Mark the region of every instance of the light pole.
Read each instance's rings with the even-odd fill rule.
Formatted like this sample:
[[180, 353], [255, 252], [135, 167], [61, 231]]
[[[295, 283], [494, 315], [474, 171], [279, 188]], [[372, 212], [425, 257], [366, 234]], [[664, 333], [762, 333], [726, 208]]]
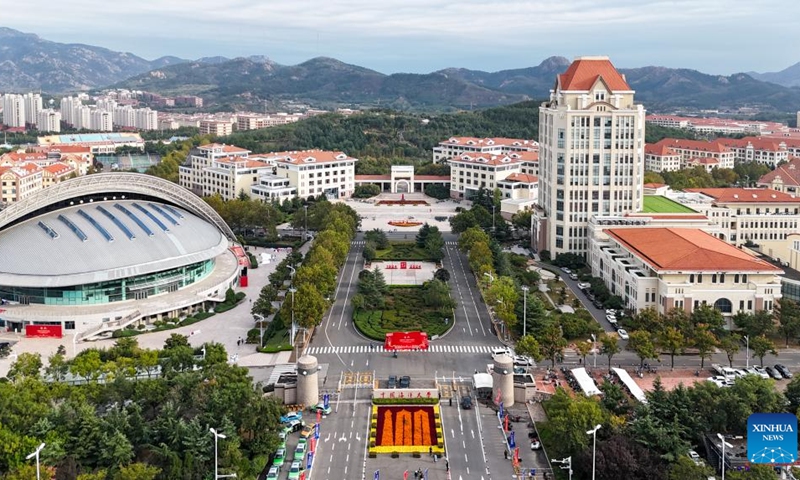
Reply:
[[597, 348], [596, 345], [596, 336], [595, 334], [591, 334], [592, 339], [593, 357], [593, 368], [596, 368]]
[[721, 441], [721, 454], [722, 452], [721, 460], [722, 464], [721, 469], [722, 480], [726, 479], [725, 478], [725, 468], [726, 464], [725, 449], [726, 445], [733, 449], [733, 445], [729, 444], [725, 441], [725, 437], [721, 434], [716, 434]]
[[33, 453], [29, 454], [26, 458], [26, 460], [30, 460], [30, 459], [35, 457], [36, 461], [36, 476], [37, 480], [40, 480], [40, 454], [41, 450], [45, 447], [45, 443], [41, 443], [36, 449]]
[[593, 429], [586, 432], [589, 435], [593, 435], [593, 446], [592, 469], [592, 480], [595, 480], [596, 470], [596, 466], [595, 468], [596, 462], [596, 435], [597, 431], [602, 427], [598, 423]]
[[308, 209], [308, 205], [304, 205], [304, 240], [307, 239], [307, 221]]
[[209, 428], [210, 432], [214, 435], [214, 451], [215, 449], [214, 458], [215, 464], [214, 476], [215, 480], [222, 478], [227, 478], [236, 477], [236, 473], [224, 475], [219, 475], [218, 470], [218, 439], [225, 439], [226, 435], [218, 432], [213, 428]]
[[494, 203], [493, 202], [492, 209], [492, 230], [493, 234], [495, 230], [495, 209], [496, 207]]
[[745, 335], [743, 338], [745, 339], [746, 343], [746, 368], [749, 368], [749, 336]]
[[264, 331], [263, 326], [264, 320], [264, 316], [263, 316], [259, 314], [253, 314], [254, 318], [259, 322], [260, 335], [260, 339], [259, 348], [263, 348], [263, 337]]
[[523, 306], [523, 336], [526, 336], [527, 314], [527, 294], [530, 288], [526, 285], [524, 285], [520, 288], [522, 288], [524, 301]]
[[294, 316], [294, 295], [297, 289], [293, 287], [289, 287], [289, 291], [292, 297], [291, 303], [292, 301], [291, 308], [291, 326], [292, 324], [291, 333], [291, 340], [293, 348], [296, 346], [295, 336], [296, 334], [296, 326]]
[[554, 459], [551, 462], [558, 463], [566, 465], [559, 468], [564, 469], [568, 469], [569, 479], [570, 480], [572, 479], [572, 474], [573, 472], [571, 462], [571, 456], [560, 460]]
[[484, 272], [484, 276], [488, 276], [490, 280], [490, 284], [491, 283], [494, 281], [494, 277], [491, 273], [487, 272]]

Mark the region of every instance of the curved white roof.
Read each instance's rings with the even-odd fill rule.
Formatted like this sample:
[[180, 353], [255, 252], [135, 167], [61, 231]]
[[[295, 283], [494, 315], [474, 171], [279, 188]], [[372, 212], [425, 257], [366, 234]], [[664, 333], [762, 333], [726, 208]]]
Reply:
[[183, 209], [153, 201], [127, 199], [102, 201], [72, 205], [37, 216], [0, 232], [0, 285], [23, 287], [57, 287], [78, 285], [124, 278], [166, 270], [210, 259], [224, 253], [228, 247], [228, 240], [216, 226]]

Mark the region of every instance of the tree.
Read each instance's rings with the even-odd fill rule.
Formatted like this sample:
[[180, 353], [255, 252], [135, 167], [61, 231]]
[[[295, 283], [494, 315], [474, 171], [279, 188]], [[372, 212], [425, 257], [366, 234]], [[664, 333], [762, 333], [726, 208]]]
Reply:
[[441, 268], [434, 273], [434, 278], [446, 283], [447, 282], [449, 282], [450, 276], [449, 272], [447, 269]]
[[797, 412], [800, 407], [800, 375], [798, 375], [793, 377], [786, 387], [785, 396], [789, 403], [788, 411], [792, 412]]
[[702, 304], [691, 313], [690, 318], [691, 322], [696, 328], [701, 325], [706, 325], [709, 330], [716, 335], [720, 335], [724, 332], [725, 322], [724, 318], [721, 312], [710, 305]]
[[775, 315], [779, 321], [778, 331], [785, 337], [785, 345], [788, 349], [789, 343], [789, 339], [800, 334], [800, 305], [788, 298], [782, 298], [777, 304], [775, 311]]
[[181, 334], [173, 333], [168, 338], [165, 342], [164, 346], [164, 350], [170, 350], [179, 347], [191, 347], [186, 336]]
[[426, 238], [424, 246], [426, 252], [432, 260], [438, 263], [444, 258], [444, 249], [445, 243], [443, 238], [437, 227], [431, 227], [431, 231]]
[[389, 248], [389, 243], [388, 238], [385, 232], [379, 228], [375, 228], [366, 232], [364, 235], [365, 241], [372, 242], [377, 250], [384, 250]]
[[426, 221], [423, 225], [418, 232], [415, 238], [417, 248], [424, 248], [428, 237], [434, 228], [437, 232], [439, 227], [431, 227]]
[[465, 252], [469, 252], [476, 243], [484, 243], [489, 246], [490, 238], [480, 227], [470, 227], [460, 235], [458, 241], [458, 246], [461, 251]]
[[527, 356], [532, 358], [539, 363], [543, 358], [541, 347], [535, 338], [530, 335], [525, 335], [518, 340], [515, 348], [516, 354]]
[[320, 324], [327, 305], [321, 293], [311, 283], [303, 283], [297, 289], [294, 309], [296, 322], [302, 327], [308, 329], [316, 326]]
[[729, 362], [729, 366], [733, 369], [732, 364], [735, 355], [739, 352], [740, 348], [741, 336], [737, 334], [732, 333], [725, 336], [720, 340], [719, 345], [722, 350], [726, 353], [727, 358]]
[[678, 458], [676, 462], [672, 464], [669, 470], [669, 480], [706, 480], [714, 474], [713, 469], [705, 463], [697, 464], [691, 459], [685, 455]]
[[423, 288], [423, 299], [426, 305], [444, 311], [448, 311], [455, 307], [455, 301], [450, 297], [450, 293], [449, 289], [445, 283], [436, 279], [434, 279], [424, 283]]
[[41, 354], [25, 352], [18, 355], [18, 358], [13, 362], [7, 375], [11, 379], [18, 380], [26, 377], [31, 378], [38, 379], [43, 365], [42, 363]]
[[653, 340], [652, 334], [648, 331], [638, 330], [633, 332], [629, 335], [628, 348], [636, 353], [636, 354], [640, 359], [640, 368], [643, 368], [645, 360], [650, 359], [658, 359], [659, 355]]
[[679, 353], [683, 355], [687, 341], [687, 340], [683, 333], [675, 327], [667, 327], [657, 335], [657, 345], [665, 350], [670, 355], [671, 367], [674, 371], [674, 356]]
[[114, 475], [114, 480], [154, 480], [161, 472], [160, 468], [150, 465], [142, 463], [134, 463], [120, 467], [115, 476]]
[[[655, 452], [639, 444], [627, 435], [620, 433], [604, 441], [598, 441], [597, 447], [594, 453], [592, 448], [583, 449], [573, 457], [573, 467], [576, 472], [591, 472], [594, 457], [595, 480], [667, 480], [667, 471], [665, 461]], [[588, 443], [592, 438], [582, 432]]]
[[473, 227], [481, 227], [481, 226], [472, 210], [465, 210], [448, 219], [451, 226], [451, 231], [454, 233], [461, 233]]
[[65, 355], [60, 353], [56, 353], [48, 357], [48, 365], [45, 369], [45, 373], [54, 380], [58, 382], [63, 380], [69, 370], [69, 366], [65, 359]]
[[705, 359], [710, 357], [718, 343], [717, 337], [707, 328], [703, 325], [700, 325], [693, 334], [692, 342], [691, 343], [693, 347], [697, 349], [699, 357], [701, 358], [701, 368], [704, 368], [704, 363]]
[[751, 464], [748, 471], [734, 471], [726, 472], [726, 478], [729, 480], [775, 480], [776, 476], [773, 466], [765, 464]]
[[354, 190], [353, 197], [356, 198], [368, 198], [373, 197], [380, 194], [381, 190], [379, 186], [375, 184], [366, 184], [364, 185], [357, 185]]
[[563, 389], [559, 388], [553, 397], [544, 404], [548, 415], [548, 424], [553, 430], [554, 438], [558, 438], [559, 447], [567, 452], [577, 452], [589, 446], [592, 437], [586, 435], [586, 431], [596, 425], [605, 423], [606, 415], [597, 401], [582, 396], [570, 397]]
[[488, 288], [486, 297], [488, 302], [494, 309], [496, 315], [506, 326], [510, 331], [517, 322], [515, 307], [519, 297], [519, 293], [514, 283], [512, 278], [503, 276], [495, 278]]
[[760, 364], [763, 367], [763, 359], [767, 354], [778, 355], [778, 353], [773, 342], [764, 336], [759, 336], [750, 339], [750, 349], [753, 354], [753, 358], [759, 358]]
[[733, 317], [733, 322], [736, 327], [743, 330], [744, 334], [752, 338], [761, 335], [770, 335], [774, 329], [774, 319], [770, 312], [764, 310], [760, 310], [753, 313], [741, 311], [736, 313]]
[[278, 291], [276, 287], [271, 284], [266, 284], [261, 290], [258, 297], [251, 308], [251, 314], [255, 316], [258, 315], [265, 317], [271, 315], [274, 311], [273, 303], [278, 299]]
[[617, 336], [613, 336], [605, 333], [600, 335], [599, 339], [601, 344], [601, 353], [607, 356], [608, 360], [608, 364], [609, 372], [611, 369], [611, 363], [614, 355], [615, 355], [621, 351], [621, 347], [619, 345]]
[[578, 341], [576, 344], [576, 348], [578, 353], [582, 358], [583, 365], [586, 365], [586, 357], [593, 349], [593, 344], [588, 341]]
[[512, 217], [512, 224], [517, 228], [526, 232], [530, 231], [531, 225], [532, 210], [524, 210], [514, 214]]
[[542, 357], [551, 360], [551, 366], [554, 368], [557, 357], [563, 356], [564, 349], [568, 342], [564, 339], [560, 329], [557, 325], [552, 325], [542, 330], [539, 341]]
[[124, 337], [116, 340], [114, 347], [110, 351], [111, 357], [115, 359], [121, 357], [133, 358], [138, 355], [140, 349], [138, 341], [135, 337]]
[[377, 255], [375, 246], [373, 242], [367, 241], [365, 244], [364, 250], [362, 252], [363, 257], [366, 262], [371, 264], [375, 259]]

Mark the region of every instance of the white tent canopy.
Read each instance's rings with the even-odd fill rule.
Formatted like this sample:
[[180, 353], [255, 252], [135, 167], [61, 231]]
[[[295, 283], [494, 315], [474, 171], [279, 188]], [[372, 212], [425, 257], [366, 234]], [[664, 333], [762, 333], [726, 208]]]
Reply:
[[646, 404], [647, 400], [645, 395], [643, 391], [633, 379], [626, 370], [619, 368], [611, 368], [614, 372], [626, 386], [630, 392], [632, 396], [641, 402]]
[[487, 373], [478, 373], [473, 375], [473, 380], [475, 389], [479, 389], [484, 388], [493, 389], [493, 380], [491, 375]]
[[588, 374], [585, 368], [578, 368], [570, 370], [581, 388], [586, 396], [601, 395], [601, 392], [596, 385], [594, 381]]

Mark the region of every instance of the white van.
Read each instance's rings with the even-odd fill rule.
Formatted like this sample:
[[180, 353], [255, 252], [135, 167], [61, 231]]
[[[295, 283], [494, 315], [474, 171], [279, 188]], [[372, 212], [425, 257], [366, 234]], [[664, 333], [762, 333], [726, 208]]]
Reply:
[[496, 347], [492, 349], [491, 354], [492, 358], [495, 359], [499, 356], [502, 355], [507, 355], [513, 359], [514, 355], [513, 351], [510, 348], [506, 347]]

